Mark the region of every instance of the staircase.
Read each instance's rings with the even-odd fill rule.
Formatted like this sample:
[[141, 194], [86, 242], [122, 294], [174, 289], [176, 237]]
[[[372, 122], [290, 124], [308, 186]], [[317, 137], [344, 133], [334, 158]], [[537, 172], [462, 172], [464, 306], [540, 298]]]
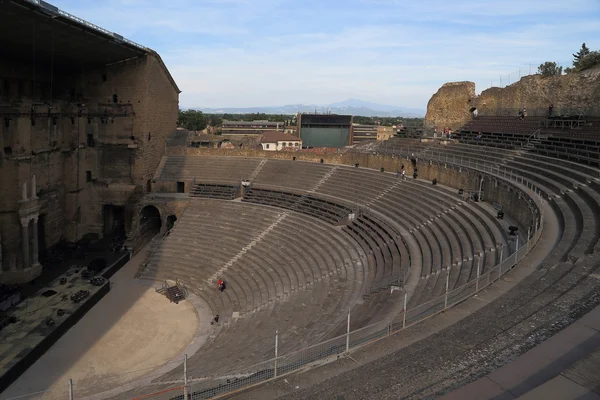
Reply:
[[536, 146], [541, 145], [541, 140], [538, 138], [531, 138], [523, 147], [523, 149], [527, 151], [535, 149]]
[[258, 166], [257, 166], [253, 172], [247, 179], [251, 182], [255, 179], [262, 169], [267, 162], [267, 159], [265, 158], [263, 159], [262, 159]]
[[540, 134], [541, 128], [535, 131], [532, 135], [528, 137], [527, 141], [522, 147], [523, 150], [527, 151], [534, 150], [537, 146], [541, 145], [541, 143], [542, 135]]

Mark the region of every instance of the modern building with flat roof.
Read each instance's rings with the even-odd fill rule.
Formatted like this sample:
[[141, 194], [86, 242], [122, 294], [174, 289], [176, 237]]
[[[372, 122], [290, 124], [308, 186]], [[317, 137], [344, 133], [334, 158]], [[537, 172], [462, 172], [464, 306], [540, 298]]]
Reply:
[[303, 141], [303, 147], [307, 148], [316, 147], [332, 147], [338, 148], [353, 144], [353, 140], [352, 121], [354, 116], [350, 115], [318, 114], [298, 114], [298, 130], [300, 139]]

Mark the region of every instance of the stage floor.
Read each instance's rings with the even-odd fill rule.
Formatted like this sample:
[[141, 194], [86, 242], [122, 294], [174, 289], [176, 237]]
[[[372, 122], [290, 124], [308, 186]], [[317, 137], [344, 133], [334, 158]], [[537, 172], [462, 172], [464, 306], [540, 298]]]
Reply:
[[[43, 392], [23, 399], [39, 398], [50, 399], [68, 395], [68, 380], [73, 379], [74, 392], [78, 398], [99, 393], [149, 375], [155, 370], [167, 368], [165, 364], [171, 362], [173, 368], [180, 364], [183, 351], [195, 340], [199, 326], [199, 319], [195, 306], [189, 301], [183, 301], [178, 304], [170, 303], [166, 297], [156, 292], [154, 288], [133, 278], [149, 247], [147, 246], [110, 278], [112, 284], [110, 292], [63, 336], [36, 362], [7, 389], [0, 396], [0, 400], [37, 392]], [[210, 322], [210, 311], [201, 314], [205, 324]]]

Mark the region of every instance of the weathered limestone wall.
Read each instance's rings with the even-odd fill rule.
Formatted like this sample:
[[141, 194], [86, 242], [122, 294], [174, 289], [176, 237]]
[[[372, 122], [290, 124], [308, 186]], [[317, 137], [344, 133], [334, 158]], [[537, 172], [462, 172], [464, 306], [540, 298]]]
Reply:
[[446, 127], [453, 130], [459, 128], [467, 122], [471, 115], [470, 112], [471, 104], [475, 96], [475, 83], [466, 81], [464, 82], [455, 82], [445, 83], [431, 98], [428, 103], [425, 119], [425, 128], [430, 129], [437, 127], [438, 131]]
[[[125, 206], [126, 228], [130, 227], [135, 204], [144, 194], [150, 179], [164, 153], [166, 138], [175, 130], [178, 111], [178, 90], [163, 67], [158, 54], [151, 54], [108, 66], [75, 71], [49, 70], [49, 66], [37, 65], [34, 86], [32, 66], [5, 58], [0, 61], [0, 104], [3, 112], [11, 112], [9, 120], [0, 120], [0, 243], [3, 259], [0, 269], [0, 284], [7, 275], [1, 272], [11, 268], [11, 279], [19, 279], [14, 270], [24, 270], [32, 260], [24, 260], [22, 217], [24, 207], [32, 208], [27, 218], [43, 220], [46, 248], [54, 245], [63, 237], [68, 240], [77, 240], [87, 233], [103, 234], [103, 205]], [[21, 203], [23, 184], [27, 186], [28, 203]], [[28, 230], [30, 246], [34, 240], [33, 225]], [[35, 194], [31, 185], [34, 175], [36, 183]], [[23, 281], [31, 277], [23, 273]], [[34, 193], [38, 198], [31, 202]]]
[[550, 77], [543, 77], [539, 75], [529, 75], [504, 88], [493, 87], [483, 91], [479, 96], [475, 96], [475, 84], [471, 82], [453, 82], [444, 84], [431, 98], [428, 104], [425, 124], [427, 128], [438, 128], [449, 127], [453, 129], [458, 129], [467, 123], [472, 116], [472, 109], [477, 108], [479, 115], [517, 115], [519, 109], [527, 108], [529, 116], [540, 115], [545, 115], [550, 104], [554, 104], [554, 112], [563, 114], [582, 113], [589, 116], [600, 116], [600, 66], [579, 73]]
[[520, 108], [527, 108], [529, 113], [537, 111], [545, 113], [550, 103], [553, 103], [555, 112], [562, 112], [567, 113], [580, 111], [586, 115], [595, 116], [600, 116], [600, 66], [579, 73], [564, 75], [556, 77], [543, 77], [539, 75], [531, 75], [523, 77], [517, 82], [504, 88], [492, 88], [485, 90], [474, 100], [480, 115], [498, 115], [506, 113], [516, 114]]

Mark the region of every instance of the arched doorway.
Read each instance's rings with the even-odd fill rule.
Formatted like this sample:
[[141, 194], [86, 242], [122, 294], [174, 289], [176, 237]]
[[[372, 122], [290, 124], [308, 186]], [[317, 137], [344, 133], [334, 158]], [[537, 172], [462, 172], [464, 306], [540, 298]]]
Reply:
[[140, 235], [149, 235], [153, 236], [160, 232], [162, 224], [160, 213], [156, 207], [152, 205], [147, 205], [141, 210], [140, 217], [139, 231]]
[[174, 227], [176, 220], [177, 222], [177, 217], [174, 215], [169, 215], [167, 218], [167, 229], [168, 231], [172, 229]]

